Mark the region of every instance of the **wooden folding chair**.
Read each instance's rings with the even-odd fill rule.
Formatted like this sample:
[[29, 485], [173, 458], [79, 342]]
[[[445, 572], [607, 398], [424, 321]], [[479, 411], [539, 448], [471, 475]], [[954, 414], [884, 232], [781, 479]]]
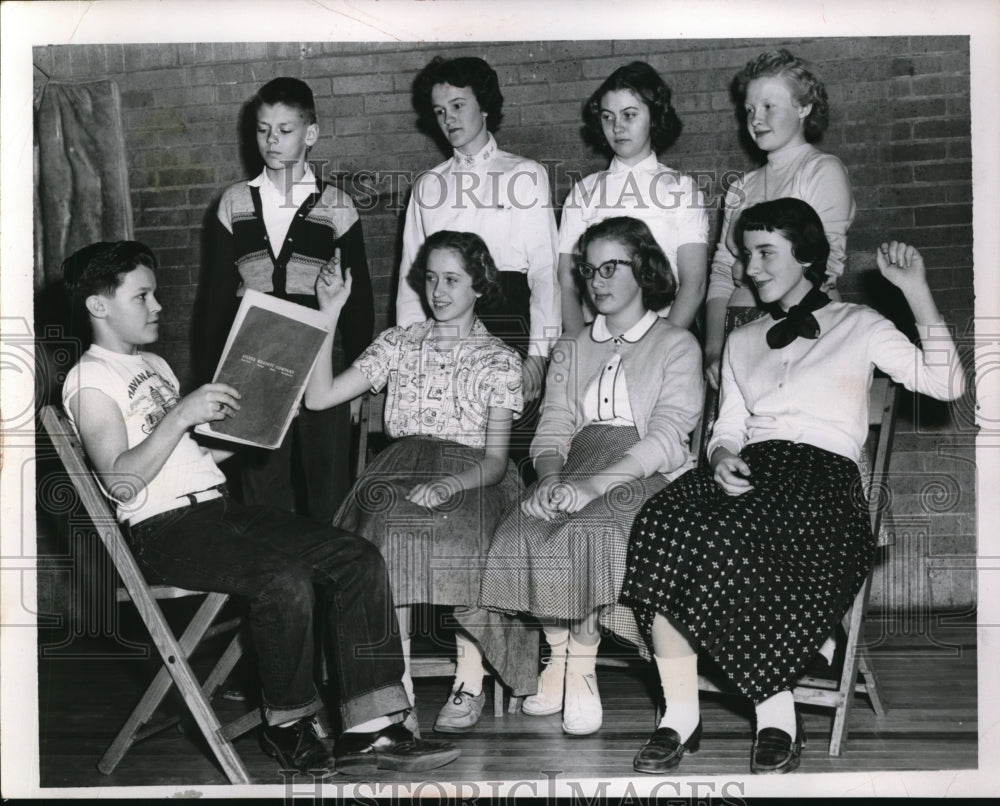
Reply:
[[[359, 437], [355, 479], [361, 477], [374, 450], [370, 443], [372, 435], [383, 434], [383, 415], [385, 400], [385, 393], [375, 395], [367, 393], [363, 397], [359, 421]], [[438, 677], [453, 677], [456, 669], [456, 660], [446, 656], [419, 656], [411, 656], [411, 676], [415, 678]], [[504, 715], [504, 699], [505, 689], [499, 678], [494, 678], [493, 716], [500, 717]], [[511, 695], [506, 711], [515, 714], [519, 709], [522, 698]]]
[[[116, 594], [116, 601], [133, 601], [163, 661], [163, 666], [97, 765], [102, 774], [111, 774], [134, 743], [178, 723], [177, 717], [150, 722], [171, 687], [175, 685], [229, 781], [234, 784], [251, 783], [248, 774], [232, 743], [232, 739], [256, 727], [262, 721], [257, 708], [226, 726], [221, 725], [210, 703], [211, 697], [229, 675], [242, 654], [237, 619], [211, 626], [229, 597], [225, 594], [194, 591], [173, 587], [148, 584], [134, 558], [109, 505], [87, 464], [79, 438], [63, 412], [54, 405], [45, 405], [41, 411], [41, 421], [123, 584]], [[203, 684], [199, 684], [187, 660], [203, 640], [235, 628], [237, 633]], [[204, 595], [203, 602], [179, 639], [175, 637], [156, 600]]]
[[[866, 694], [877, 716], [885, 716], [886, 709], [879, 690], [878, 680], [864, 645], [861, 641], [874, 565], [842, 621], [845, 638], [842, 670], [837, 681], [807, 676], [800, 679], [792, 691], [796, 702], [833, 708], [835, 712], [828, 754], [840, 756], [847, 735], [848, 721], [855, 693]], [[895, 426], [896, 384], [886, 377], [875, 377], [869, 396], [869, 429], [875, 432], [875, 452], [870, 462], [864, 457], [861, 470], [867, 474], [866, 487], [868, 491], [870, 519], [878, 550], [892, 543], [883, 527], [884, 497], [880, 492], [886, 481]], [[700, 690], [719, 692], [719, 688], [707, 678], [699, 676]]]

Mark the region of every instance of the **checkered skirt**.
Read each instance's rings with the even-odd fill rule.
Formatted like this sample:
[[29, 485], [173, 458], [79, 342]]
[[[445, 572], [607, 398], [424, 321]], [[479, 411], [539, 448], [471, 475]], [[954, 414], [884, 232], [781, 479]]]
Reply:
[[[519, 505], [536, 487], [507, 509], [495, 533], [484, 572], [480, 602], [483, 608], [512, 612], [526, 612], [541, 617], [579, 620], [601, 607], [601, 623], [628, 640], [641, 643], [630, 609], [616, 605], [624, 573], [629, 535], [633, 519], [646, 499], [664, 487], [665, 478], [659, 474], [619, 486], [572, 515], [561, 514], [551, 522], [525, 516]], [[594, 424], [587, 426], [574, 436], [562, 475], [563, 479], [586, 478], [619, 460], [639, 439], [636, 428]]]

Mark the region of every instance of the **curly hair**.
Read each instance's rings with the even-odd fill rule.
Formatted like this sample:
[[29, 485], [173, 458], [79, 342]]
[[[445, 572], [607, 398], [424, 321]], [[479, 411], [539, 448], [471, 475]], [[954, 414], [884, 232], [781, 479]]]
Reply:
[[475, 233], [441, 230], [430, 235], [423, 243], [407, 276], [407, 283], [423, 298], [426, 293], [425, 289], [427, 266], [430, 254], [437, 250], [449, 250], [459, 258], [466, 272], [472, 280], [472, 289], [480, 295], [476, 303], [477, 310], [492, 305], [500, 300], [502, 292], [495, 263], [484, 241]]
[[777, 232], [790, 242], [793, 255], [798, 262], [807, 264], [805, 275], [814, 286], [819, 286], [826, 280], [826, 267], [830, 249], [821, 219], [814, 209], [807, 203], [798, 199], [787, 197], [756, 204], [742, 211], [735, 225], [734, 238], [741, 252], [744, 251], [744, 233], [754, 231]]
[[603, 133], [601, 118], [601, 102], [607, 93], [622, 90], [628, 90], [645, 103], [650, 113], [651, 144], [654, 151], [658, 153], [670, 146], [677, 138], [682, 129], [682, 124], [671, 102], [672, 91], [657, 71], [645, 62], [636, 61], [616, 69], [585, 102], [583, 109], [583, 119], [588, 140], [603, 150], [611, 149]]
[[268, 82], [259, 88], [253, 97], [251, 104], [255, 114], [259, 112], [262, 106], [281, 104], [297, 110], [308, 125], [316, 124], [317, 120], [315, 105], [313, 94], [308, 84], [298, 79], [290, 77], [278, 77]]
[[584, 262], [588, 247], [597, 241], [610, 240], [618, 243], [626, 249], [632, 262], [632, 273], [637, 283], [642, 289], [642, 301], [647, 310], [657, 311], [674, 301], [677, 285], [669, 261], [654, 238], [647, 224], [635, 218], [620, 216], [605, 219], [589, 227], [580, 237], [574, 249], [573, 258], [575, 267]]
[[804, 125], [804, 133], [807, 141], [815, 141], [826, 129], [829, 122], [829, 103], [825, 85], [810, 69], [808, 64], [785, 49], [778, 49], [763, 53], [748, 62], [734, 78], [733, 91], [740, 106], [745, 102], [747, 87], [752, 80], [767, 77], [780, 77], [787, 80], [796, 103], [800, 106], [813, 105]]
[[477, 57], [461, 57], [450, 59], [437, 56], [423, 68], [414, 81], [412, 98], [414, 107], [418, 114], [423, 129], [429, 132], [440, 132], [432, 107], [431, 93], [435, 86], [445, 84], [459, 88], [470, 88], [483, 112], [487, 113], [486, 124], [489, 131], [494, 132], [499, 128], [502, 118], [503, 97], [496, 72], [486, 61]]

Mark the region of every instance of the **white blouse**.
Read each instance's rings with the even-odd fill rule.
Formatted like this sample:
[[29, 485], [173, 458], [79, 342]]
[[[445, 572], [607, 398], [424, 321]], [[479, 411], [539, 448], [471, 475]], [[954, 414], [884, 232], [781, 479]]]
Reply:
[[655, 312], [648, 311], [639, 321], [626, 331], [616, 336], [608, 329], [605, 316], [599, 315], [595, 318], [592, 329], [592, 339], [597, 342], [614, 342], [615, 350], [597, 371], [588, 385], [584, 395], [584, 414], [590, 422], [618, 426], [634, 426], [635, 422], [630, 402], [625, 372], [622, 368], [620, 346], [624, 343], [633, 343], [639, 341], [657, 319]]
[[409, 286], [407, 276], [422, 244], [430, 234], [443, 230], [475, 233], [484, 240], [499, 271], [514, 271], [526, 274], [530, 292], [530, 334], [529, 355], [547, 356], [552, 344], [561, 334], [561, 314], [556, 267], [556, 228], [547, 173], [542, 164], [500, 150], [491, 135], [488, 144], [476, 155], [464, 155], [457, 151], [451, 159], [420, 175], [414, 184], [405, 217], [400, 275], [396, 300], [396, 324], [405, 327], [426, 319], [420, 295]]
[[775, 322], [769, 315], [734, 330], [727, 340], [723, 358], [720, 409], [708, 447], [709, 456], [720, 445], [737, 454], [747, 444], [768, 440], [784, 440], [807, 443], [857, 461], [868, 432], [868, 395], [875, 366], [909, 389], [945, 401], [963, 395], [965, 379], [950, 332], [944, 324], [917, 327], [923, 350], [909, 341], [889, 320], [867, 306], [832, 301], [813, 313], [822, 331], [818, 339], [798, 338], [782, 349], [771, 349], [766, 342], [766, 332]]

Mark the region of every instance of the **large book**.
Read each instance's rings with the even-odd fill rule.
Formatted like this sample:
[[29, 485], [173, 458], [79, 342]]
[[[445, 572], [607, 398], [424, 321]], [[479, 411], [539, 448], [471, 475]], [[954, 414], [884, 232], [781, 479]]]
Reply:
[[195, 428], [198, 433], [240, 443], [273, 449], [280, 445], [301, 403], [307, 381], [329, 330], [328, 317], [319, 311], [252, 290], [246, 290], [226, 342], [213, 382], [229, 384], [240, 393], [240, 409], [224, 420], [201, 424]]

